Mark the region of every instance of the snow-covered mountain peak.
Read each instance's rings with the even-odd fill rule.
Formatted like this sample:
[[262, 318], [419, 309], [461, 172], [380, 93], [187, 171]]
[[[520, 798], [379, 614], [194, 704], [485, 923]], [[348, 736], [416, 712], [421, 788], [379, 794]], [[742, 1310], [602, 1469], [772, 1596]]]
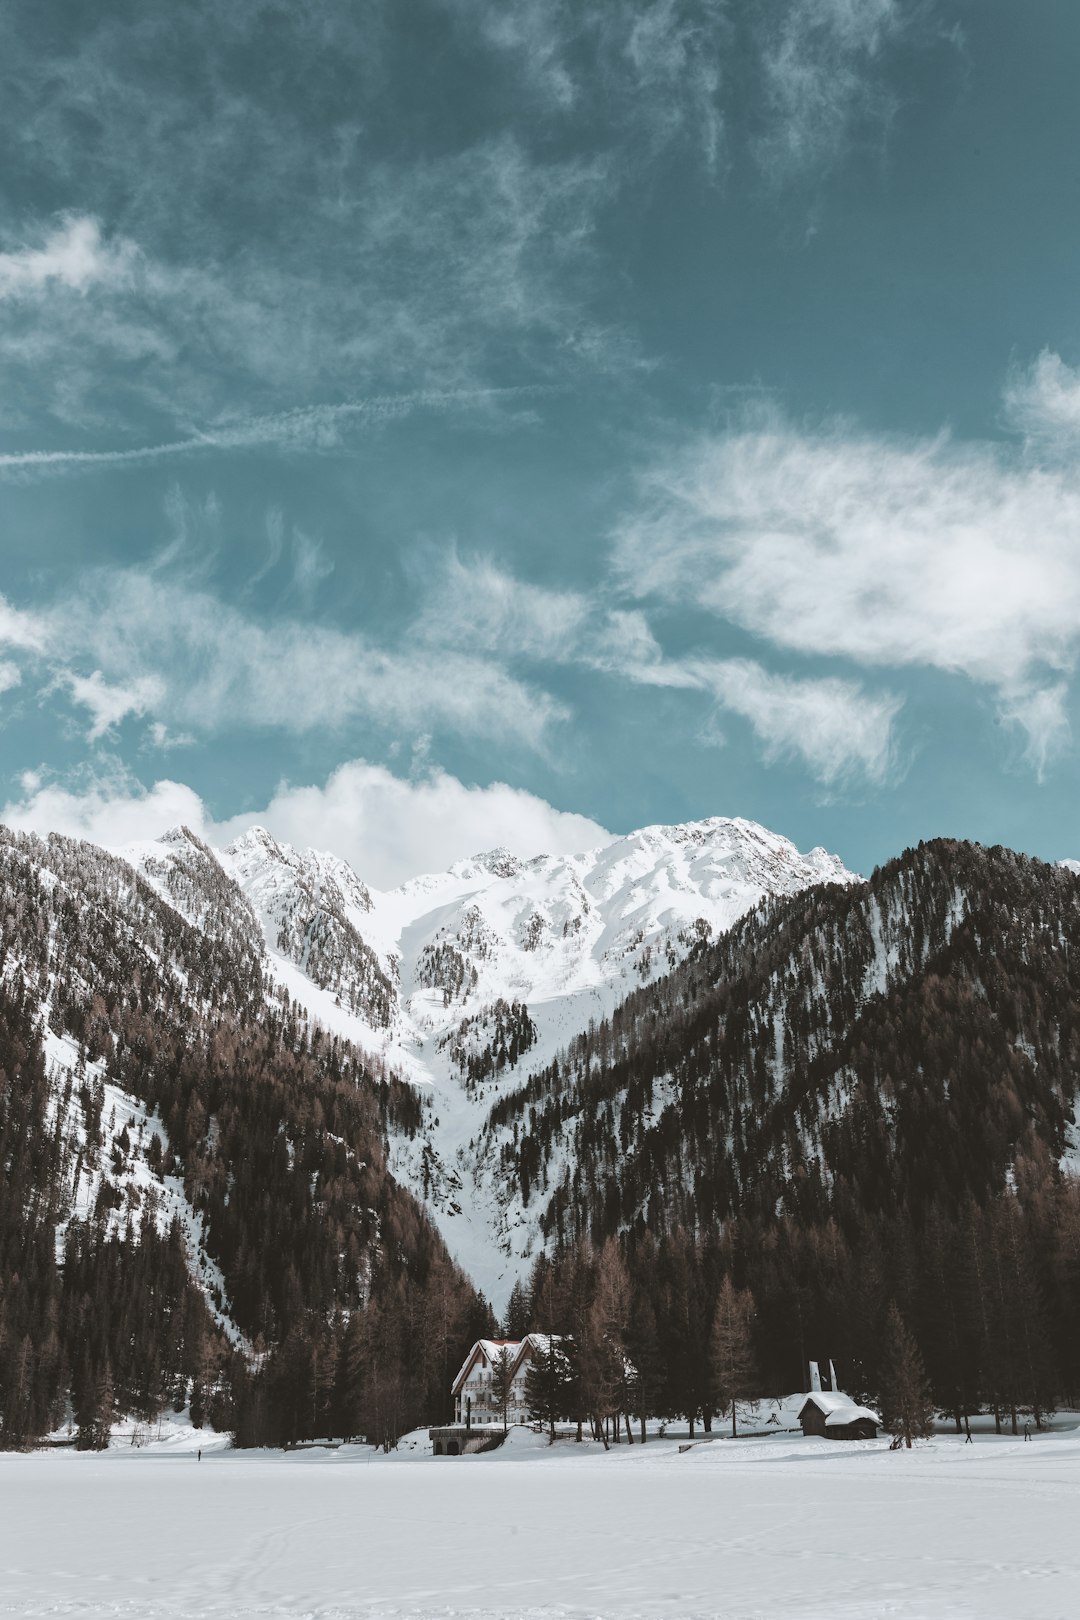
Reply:
[[707, 938], [723, 933], [768, 895], [787, 896], [820, 883], [856, 881], [839, 860], [820, 848], [803, 855], [790, 840], [744, 819], [716, 817], [680, 825], [647, 827], [577, 854], [543, 854], [524, 861], [503, 847], [487, 851], [384, 892], [369, 890], [346, 860], [326, 852], [295, 848], [254, 826], [217, 854], [181, 830], [127, 855], [193, 922], [248, 931], [262, 953], [267, 983], [283, 986], [308, 1012], [420, 1086], [428, 1100], [421, 1134], [390, 1145], [394, 1171], [428, 1202], [453, 1251], [491, 1294], [525, 1257], [534, 1234], [522, 1211], [512, 1240], [505, 1210], [493, 1206], [473, 1150], [495, 1095], [548, 1064], [593, 1019], [602, 1020], [632, 991], [664, 975]]
[[286, 860], [285, 850], [289, 847], [281, 845], [267, 829], [260, 825], [254, 825], [237, 836], [226, 848], [225, 852], [235, 861], [254, 862], [261, 860]]
[[456, 863], [449, 868], [449, 873], [456, 877], [471, 878], [485, 875], [496, 878], [507, 878], [515, 876], [525, 869], [525, 863], [504, 846], [499, 846], [488, 851], [475, 854], [464, 861]]
[[257, 885], [262, 893], [269, 889], [302, 885], [317, 900], [336, 910], [354, 909], [361, 912], [371, 912], [372, 906], [371, 893], [347, 861], [333, 854], [312, 849], [297, 850], [291, 845], [277, 841], [267, 829], [257, 825], [244, 832], [223, 851], [223, 860], [245, 886]]

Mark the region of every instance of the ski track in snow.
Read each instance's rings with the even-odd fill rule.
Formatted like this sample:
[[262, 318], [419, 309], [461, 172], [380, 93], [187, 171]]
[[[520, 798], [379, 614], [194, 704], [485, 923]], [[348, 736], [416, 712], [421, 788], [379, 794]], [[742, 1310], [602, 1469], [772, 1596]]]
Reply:
[[1080, 1563], [1074, 1528], [1080, 1441], [1075, 1430], [1036, 1436], [1034, 1443], [982, 1435], [971, 1448], [951, 1435], [897, 1454], [884, 1441], [855, 1445], [785, 1436], [698, 1444], [682, 1455], [673, 1439], [611, 1451], [546, 1444], [516, 1430], [506, 1451], [468, 1459], [381, 1454], [356, 1447], [289, 1455], [219, 1451], [155, 1454], [127, 1449], [96, 1456], [68, 1452], [0, 1457], [0, 1615], [125, 1620], [495, 1620], [915, 1620], [1073, 1620]]

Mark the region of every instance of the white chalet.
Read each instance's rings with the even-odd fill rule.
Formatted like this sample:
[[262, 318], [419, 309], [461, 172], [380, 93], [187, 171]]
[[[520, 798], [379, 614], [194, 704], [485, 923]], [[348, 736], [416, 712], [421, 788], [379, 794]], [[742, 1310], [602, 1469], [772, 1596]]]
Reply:
[[546, 1352], [550, 1342], [547, 1335], [533, 1333], [520, 1340], [501, 1340], [481, 1339], [474, 1344], [452, 1385], [455, 1423], [475, 1425], [503, 1424], [503, 1414], [494, 1379], [495, 1363], [504, 1349], [512, 1357], [512, 1383], [506, 1418], [508, 1424], [524, 1424], [530, 1420], [525, 1394], [525, 1384], [528, 1367], [537, 1351]]

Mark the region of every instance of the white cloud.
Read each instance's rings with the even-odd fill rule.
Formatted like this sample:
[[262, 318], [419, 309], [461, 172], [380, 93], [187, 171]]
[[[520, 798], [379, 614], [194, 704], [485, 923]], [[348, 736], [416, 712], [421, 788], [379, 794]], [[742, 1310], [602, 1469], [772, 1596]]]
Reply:
[[606, 842], [611, 837], [599, 824], [583, 816], [558, 811], [537, 795], [497, 782], [485, 787], [467, 785], [439, 769], [412, 781], [394, 776], [386, 768], [355, 760], [337, 769], [324, 786], [281, 786], [263, 811], [233, 818], [212, 829], [215, 841], [227, 840], [257, 822], [265, 825], [278, 837], [295, 844], [326, 848], [344, 856], [374, 887], [391, 887], [420, 872], [443, 870], [453, 862], [494, 847], [504, 846], [523, 859], [541, 853], [575, 853]]
[[444, 0], [457, 19], [516, 68], [531, 103], [557, 119], [577, 117], [594, 129], [599, 123], [603, 139], [620, 151], [623, 182], [643, 183], [642, 152], [651, 157], [680, 141], [690, 148], [710, 176], [720, 169], [725, 124], [720, 99], [723, 60], [731, 38], [728, 0], [524, 0], [508, 7], [497, 0]]
[[622, 674], [628, 667], [659, 661], [663, 655], [642, 612], [606, 605], [602, 588], [594, 593], [534, 584], [510, 573], [490, 556], [464, 556], [454, 548], [439, 557], [424, 554], [424, 583], [428, 596], [411, 629], [418, 639], [433, 645], [465, 645], [523, 660], [575, 665]]
[[165, 751], [194, 746], [196, 741], [195, 737], [188, 733], [172, 733], [163, 722], [153, 721], [147, 729], [146, 744], [160, 751]]
[[[589, 314], [594, 259], [593, 222], [608, 189], [604, 159], [540, 162], [508, 134], [427, 159], [355, 161], [336, 208], [312, 195], [311, 179], [289, 174], [296, 229], [259, 255], [231, 233], [232, 211], [198, 214], [188, 237], [176, 221], [148, 211], [139, 244], [110, 248], [93, 220], [54, 234], [38, 255], [24, 251], [4, 256], [10, 289], [54, 289], [31, 307], [0, 296], [0, 356], [26, 404], [76, 426], [116, 425], [145, 436], [147, 421], [156, 422], [159, 442], [96, 452], [97, 465], [269, 442], [309, 450], [328, 437], [335, 445], [350, 416], [357, 423], [402, 414], [402, 397], [475, 407], [497, 361], [513, 360], [520, 374], [543, 354], [545, 382], [626, 358], [620, 333], [605, 341]], [[359, 375], [377, 399], [216, 421], [237, 397], [259, 405], [353, 391]], [[4, 465], [79, 467], [95, 453], [44, 450]], [[193, 197], [188, 177], [176, 175], [173, 194], [181, 211]], [[513, 394], [488, 390], [489, 408], [504, 407]], [[278, 129], [259, 161], [262, 168], [282, 144]], [[118, 174], [129, 180], [126, 155], [116, 152]], [[247, 172], [235, 179], [254, 207]]]
[[91, 287], [127, 288], [131, 286], [137, 254], [132, 243], [122, 240], [106, 243], [99, 222], [92, 217], [69, 215], [64, 217], [59, 226], [47, 234], [39, 247], [26, 246], [0, 253], [0, 300], [43, 294], [53, 286], [84, 293]]
[[1072, 735], [1067, 710], [1068, 687], [1065, 681], [1049, 686], [1013, 690], [1005, 694], [1001, 706], [1002, 717], [1008, 724], [1018, 727], [1024, 732], [1026, 740], [1025, 757], [1041, 781], [1049, 764], [1065, 752]]
[[47, 784], [28, 774], [22, 796], [0, 809], [0, 822], [44, 835], [52, 830], [113, 847], [157, 836], [181, 822], [215, 845], [222, 846], [251, 825], [264, 824], [278, 838], [299, 846], [325, 849], [345, 857], [372, 886], [388, 888], [424, 871], [440, 871], [455, 861], [496, 846], [505, 846], [524, 859], [540, 853], [573, 853], [602, 844], [611, 836], [589, 818], [559, 811], [539, 797], [501, 783], [471, 787], [439, 770], [414, 781], [397, 777], [385, 769], [357, 759], [340, 767], [323, 786], [281, 786], [264, 809], [214, 823], [198, 795], [184, 784], [162, 779], [147, 791], [123, 772], [76, 789]]
[[855, 681], [772, 674], [752, 660], [689, 656], [667, 659], [643, 612], [606, 605], [603, 594], [553, 590], [517, 579], [489, 558], [463, 558], [453, 549], [429, 575], [431, 598], [415, 629], [432, 644], [458, 644], [466, 639], [473, 647], [512, 652], [518, 658], [591, 668], [639, 685], [706, 692], [727, 710], [749, 721], [768, 761], [798, 757], [817, 779], [830, 786], [859, 777], [879, 784], [891, 774], [896, 761], [893, 727], [904, 700], [891, 693], [868, 693]]
[[900, 0], [786, 0], [782, 7], [763, 6], [758, 18], [761, 40], [766, 130], [757, 143], [758, 160], [774, 179], [783, 181], [830, 167], [838, 159], [858, 126], [885, 127], [893, 115], [896, 103], [877, 69], [886, 49], [911, 32], [920, 19], [920, 9]]
[[1058, 354], [1046, 349], [1027, 368], [1015, 368], [1006, 381], [1003, 398], [1007, 420], [1020, 431], [1034, 448], [1041, 452], [1058, 448], [1074, 455], [1080, 436], [1080, 371], [1067, 365]]
[[266, 416], [242, 418], [210, 425], [187, 437], [149, 445], [94, 451], [64, 450], [25, 450], [0, 453], [0, 475], [25, 477], [170, 460], [224, 450], [255, 449], [271, 446], [288, 452], [319, 453], [337, 449], [344, 443], [344, 428], [379, 426], [422, 410], [483, 409], [501, 401], [507, 402], [536, 393], [537, 389], [525, 386], [501, 389], [459, 389], [447, 391], [421, 391], [410, 394], [375, 396], [369, 399], [300, 407]]
[[900, 443], [837, 429], [814, 434], [775, 422], [703, 441], [661, 463], [648, 480], [641, 508], [621, 525], [614, 553], [620, 580], [634, 595], [695, 604], [793, 653], [846, 658], [864, 667], [928, 665], [991, 686], [1018, 720], [1029, 714], [1037, 734], [1046, 726], [1046, 705], [1016, 700], [1071, 672], [1080, 644], [1080, 478], [1071, 466], [1035, 465], [998, 446], [956, 444], [946, 437]]
[[187, 786], [163, 779], [146, 792], [123, 772], [72, 788], [42, 781], [40, 773], [27, 772], [22, 779], [23, 797], [6, 803], [0, 811], [0, 822], [16, 829], [35, 832], [44, 837], [51, 831], [111, 847], [158, 836], [170, 827], [185, 823], [197, 831], [205, 826], [205, 812], [199, 796]]
[[439, 726], [461, 734], [517, 741], [533, 749], [544, 749], [550, 727], [567, 712], [551, 695], [513, 679], [496, 660], [465, 651], [407, 646], [390, 652], [362, 636], [295, 618], [259, 621], [180, 579], [156, 572], [104, 570], [84, 577], [77, 592], [52, 608], [48, 618], [50, 648], [72, 669], [81, 661], [93, 663], [95, 675], [66, 677], [79, 702], [91, 706], [98, 736], [124, 712], [146, 713], [170, 729], [206, 735], [250, 727], [278, 729], [298, 734], [321, 728], [339, 729], [358, 718], [378, 726], [419, 731]]
[[10, 660], [0, 660], [0, 694], [11, 690], [21, 683], [21, 672], [18, 666]]
[[518, 0], [512, 7], [495, 0], [443, 0], [454, 16], [515, 69], [530, 104], [558, 123], [575, 122], [584, 139], [604, 140], [615, 155], [619, 183], [640, 187], [651, 179], [643, 161], [677, 147], [690, 152], [707, 175], [714, 178], [735, 160], [743, 141], [748, 141], [756, 162], [775, 181], [797, 180], [832, 168], [862, 132], [881, 135], [898, 106], [886, 73], [891, 52], [903, 42], [949, 37], [936, 26], [937, 0], [759, 0], [734, 8], [728, 0]]
[[426, 552], [423, 558], [423, 580], [427, 599], [414, 624], [414, 633], [423, 641], [437, 645], [462, 645], [523, 658], [563, 662], [578, 654], [593, 611], [589, 599], [581, 592], [531, 584], [511, 574], [489, 556], [463, 557], [453, 548], [437, 558]]
[[4, 596], [0, 594], [0, 647], [33, 653], [42, 651], [47, 643], [48, 627], [44, 620], [33, 612], [14, 607]]
[[129, 715], [141, 716], [160, 703], [164, 696], [164, 683], [156, 676], [146, 675], [124, 684], [109, 684], [100, 670], [94, 670], [87, 678], [70, 672], [64, 678], [75, 703], [89, 710], [91, 717], [91, 725], [87, 735], [90, 742], [99, 740]]
[[294, 528], [292, 544], [293, 563], [292, 589], [301, 600], [310, 605], [320, 584], [333, 574], [335, 565], [332, 559], [326, 555], [322, 541]]
[[799, 678], [771, 673], [750, 659], [691, 662], [689, 667], [706, 687], [711, 689], [725, 709], [748, 720], [762, 744], [766, 762], [799, 758], [819, 781], [830, 788], [860, 778], [879, 784], [891, 776], [897, 762], [893, 726], [904, 700], [893, 693], [868, 694], [855, 682], [832, 678]]

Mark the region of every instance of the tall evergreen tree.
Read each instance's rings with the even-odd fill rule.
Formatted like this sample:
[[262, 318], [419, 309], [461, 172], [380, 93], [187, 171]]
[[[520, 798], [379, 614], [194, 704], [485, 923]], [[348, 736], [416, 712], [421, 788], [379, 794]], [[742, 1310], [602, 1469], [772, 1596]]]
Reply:
[[525, 1401], [531, 1417], [548, 1427], [550, 1440], [554, 1444], [556, 1422], [564, 1416], [567, 1396], [566, 1363], [556, 1340], [549, 1335], [536, 1335], [536, 1340], [526, 1373], [525, 1386]]
[[911, 1448], [913, 1439], [928, 1437], [933, 1431], [933, 1410], [931, 1392], [921, 1355], [894, 1302], [888, 1309], [885, 1327], [885, 1357], [882, 1377], [881, 1410], [883, 1425], [894, 1437], [894, 1442]]
[[735, 1289], [729, 1274], [723, 1281], [717, 1302], [711, 1337], [711, 1358], [714, 1394], [721, 1411], [731, 1408], [732, 1436], [737, 1436], [737, 1401], [751, 1398], [757, 1391], [751, 1322], [753, 1307], [750, 1291]]

